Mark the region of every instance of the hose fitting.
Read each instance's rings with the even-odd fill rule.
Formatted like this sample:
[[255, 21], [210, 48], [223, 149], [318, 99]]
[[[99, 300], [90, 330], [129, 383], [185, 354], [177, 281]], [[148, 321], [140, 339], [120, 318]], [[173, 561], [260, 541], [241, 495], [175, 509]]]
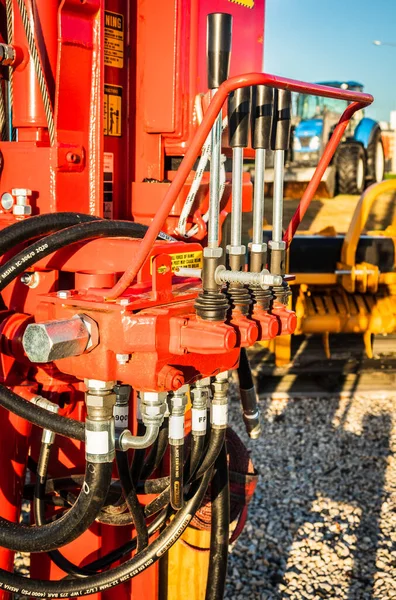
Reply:
[[85, 401], [86, 399], [87, 416], [85, 424], [86, 446], [86, 461], [96, 463], [112, 463], [115, 457], [115, 428], [113, 414], [116, 401], [116, 395], [114, 391], [116, 381], [106, 381], [86, 379], [85, 384], [87, 388]]
[[117, 433], [127, 428], [128, 428], [129, 412], [129, 403], [131, 391], [131, 387], [128, 385], [117, 385], [113, 388], [116, 395], [116, 403], [114, 407], [114, 411], [115, 429]]
[[143, 436], [133, 436], [131, 432], [127, 429], [122, 430], [117, 442], [117, 447], [124, 451], [131, 449], [144, 449], [153, 444], [157, 437], [167, 409], [167, 392], [140, 392], [140, 411], [142, 421], [147, 428]]
[[196, 381], [195, 386], [192, 390], [192, 407], [191, 411], [192, 415], [192, 435], [198, 437], [205, 436], [207, 428], [207, 410], [210, 391], [210, 377], [209, 377]]
[[211, 404], [211, 426], [215, 429], [226, 429], [228, 424], [228, 389], [229, 385], [228, 380], [228, 371], [217, 374], [212, 385], [213, 387], [213, 398]]
[[[50, 412], [57, 414], [59, 410], [59, 406], [56, 404], [51, 402], [45, 398], [40, 396], [37, 396], [31, 399], [31, 403], [36, 404], [36, 405], [49, 411]], [[55, 434], [52, 430], [45, 428], [42, 433], [42, 440], [41, 440], [43, 444], [53, 444], [55, 438]]]

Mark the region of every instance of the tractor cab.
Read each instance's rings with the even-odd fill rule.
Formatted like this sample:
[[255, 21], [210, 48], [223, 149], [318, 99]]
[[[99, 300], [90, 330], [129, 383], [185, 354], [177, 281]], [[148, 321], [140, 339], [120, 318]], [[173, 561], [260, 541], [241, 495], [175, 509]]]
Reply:
[[[297, 117], [293, 137], [293, 141], [294, 159], [306, 163], [317, 162], [321, 154], [321, 150], [326, 143], [333, 128], [348, 105], [348, 101], [302, 94], [299, 94], [296, 99], [296, 111]], [[361, 92], [363, 91], [363, 85], [355, 81], [341, 82], [329, 81], [320, 83], [324, 85]]]

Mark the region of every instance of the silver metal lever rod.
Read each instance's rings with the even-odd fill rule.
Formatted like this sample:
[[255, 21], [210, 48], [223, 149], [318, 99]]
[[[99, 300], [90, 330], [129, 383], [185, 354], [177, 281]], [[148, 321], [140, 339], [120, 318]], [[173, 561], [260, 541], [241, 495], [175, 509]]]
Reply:
[[254, 189], [253, 208], [253, 227], [252, 244], [262, 246], [263, 232], [262, 232], [264, 212], [264, 180], [265, 166], [266, 150], [262, 148], [256, 148], [255, 165]]
[[282, 242], [283, 216], [283, 203], [284, 181], [284, 150], [275, 150], [274, 155], [274, 172], [273, 205], [273, 223], [272, 242], [276, 244]]
[[[211, 130], [211, 156], [210, 171], [209, 194], [209, 208], [208, 231], [208, 248], [217, 248], [219, 245], [219, 220], [220, 198], [220, 180], [221, 158], [222, 119], [222, 113], [220, 112]], [[212, 90], [212, 97], [216, 91]]]
[[231, 243], [228, 249], [230, 254], [244, 254], [245, 248], [241, 246], [242, 232], [242, 195], [243, 173], [243, 147], [233, 147], [233, 162], [232, 185], [232, 202], [231, 225]]

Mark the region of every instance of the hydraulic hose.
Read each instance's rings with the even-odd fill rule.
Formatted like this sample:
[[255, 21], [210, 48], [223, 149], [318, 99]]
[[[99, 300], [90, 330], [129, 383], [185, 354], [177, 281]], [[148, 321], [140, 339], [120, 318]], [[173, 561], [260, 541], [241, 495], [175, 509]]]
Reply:
[[55, 521], [38, 527], [14, 523], [0, 517], [0, 546], [13, 551], [34, 552], [47, 552], [58, 548], [74, 540], [90, 527], [101, 509], [105, 500], [110, 484], [112, 467], [111, 463], [93, 463], [87, 461], [86, 465], [85, 480], [77, 500], [70, 510]]
[[[37, 467], [37, 472], [34, 495], [33, 508], [36, 526], [42, 526], [45, 524], [45, 506], [44, 501], [48, 467], [52, 444], [48, 443], [42, 442]], [[81, 569], [63, 556], [59, 550], [54, 550], [48, 553], [53, 562], [61, 569], [67, 573], [79, 576], [84, 576], [95, 573], [85, 567]]]
[[260, 414], [258, 407], [256, 390], [254, 384], [252, 374], [246, 349], [241, 347], [239, 365], [237, 371], [239, 381], [240, 395], [242, 410], [242, 414], [246, 430], [249, 436], [253, 439], [257, 439], [261, 433]]
[[137, 551], [138, 553], [148, 545], [148, 533], [145, 521], [143, 510], [139, 502], [129, 469], [128, 458], [127, 453], [121, 452], [116, 452], [116, 458], [117, 466], [121, 484], [126, 504], [131, 515], [136, 532], [137, 538]]
[[[96, 220], [89, 222], [81, 223], [51, 234], [22, 250], [6, 262], [0, 269], [0, 291], [10, 284], [17, 276], [26, 271], [26, 269], [47, 256], [60, 249], [76, 242], [97, 238], [110, 237], [142, 238], [147, 230], [146, 226], [134, 222], [102, 220]], [[172, 240], [173, 238], [161, 233], [159, 236], [161, 239]]]
[[211, 534], [209, 566], [205, 600], [221, 600], [224, 595], [227, 570], [229, 535], [230, 506], [229, 501], [229, 479], [226, 446], [225, 441], [215, 463], [215, 473], [211, 485], [211, 496], [212, 500], [211, 517]]
[[85, 441], [85, 427], [83, 423], [48, 411], [32, 402], [29, 402], [6, 387], [0, 384], [0, 406], [30, 422], [44, 429], [48, 429], [60, 435], [81, 441]]
[[0, 568], [0, 589], [29, 596], [51, 597], [53, 599], [72, 596], [85, 596], [98, 592], [102, 592], [134, 577], [153, 564], [162, 557], [183, 533], [202, 502], [212, 475], [212, 470], [209, 470], [196, 485], [185, 505], [175, 516], [173, 520], [148, 547], [132, 558], [111, 570], [95, 575], [89, 576], [84, 579], [78, 578], [70, 578], [59, 581], [48, 581], [33, 579], [28, 579]]
[[140, 480], [145, 480], [152, 475], [152, 473], [156, 471], [163, 459], [168, 445], [168, 439], [169, 421], [168, 417], [165, 417], [156, 441], [153, 445], [146, 458], [145, 457], [143, 468], [140, 475]]
[[51, 213], [30, 217], [22, 221], [19, 221], [1, 230], [0, 249], [0, 255], [3, 255], [14, 248], [19, 244], [24, 242], [28, 242], [35, 238], [84, 222], [99, 220], [99, 218], [87, 214], [68, 212], [61, 212], [59, 213]]

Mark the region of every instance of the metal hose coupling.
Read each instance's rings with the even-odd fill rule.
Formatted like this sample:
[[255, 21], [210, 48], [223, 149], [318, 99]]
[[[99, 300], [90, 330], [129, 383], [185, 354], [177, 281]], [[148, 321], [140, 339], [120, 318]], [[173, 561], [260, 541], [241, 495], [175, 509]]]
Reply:
[[131, 432], [127, 429], [123, 430], [119, 436], [117, 442], [117, 448], [123, 451], [130, 449], [144, 449], [152, 445], [158, 436], [159, 430], [163, 422], [165, 413], [167, 412], [167, 393], [163, 392], [159, 393], [155, 392], [140, 392], [140, 411], [142, 421], [147, 428], [143, 436], [133, 436]]
[[85, 400], [86, 400], [87, 415], [85, 423], [86, 449], [86, 461], [94, 463], [112, 463], [115, 457], [115, 441], [114, 408], [116, 401], [116, 394], [114, 390], [116, 383], [115, 381], [105, 381], [89, 379], [85, 379], [85, 384], [87, 388]]
[[[43, 397], [37, 396], [30, 400], [31, 403], [44, 409], [55, 414], [59, 412], [59, 406]], [[42, 436], [42, 440], [41, 440], [43, 444], [53, 444], [55, 437], [55, 433], [49, 429], [43, 429]]]
[[187, 395], [189, 390], [189, 385], [184, 385], [171, 395], [169, 401], [170, 405], [169, 428], [169, 444], [175, 446], [184, 445], [184, 432], [185, 410], [188, 399]]
[[246, 431], [251, 439], [256, 439], [260, 436], [261, 432], [260, 413], [258, 408], [257, 395], [255, 387], [248, 389], [244, 389], [240, 388], [240, 393], [242, 408], [242, 415]]
[[198, 437], [206, 435], [207, 425], [207, 411], [210, 392], [210, 382], [211, 384], [210, 376], [197, 381], [194, 388], [192, 390], [192, 407], [191, 411], [192, 415], [192, 435]]
[[228, 389], [229, 385], [228, 378], [228, 371], [217, 374], [212, 385], [213, 389], [213, 396], [211, 404], [211, 426], [215, 429], [226, 429], [228, 424]]

